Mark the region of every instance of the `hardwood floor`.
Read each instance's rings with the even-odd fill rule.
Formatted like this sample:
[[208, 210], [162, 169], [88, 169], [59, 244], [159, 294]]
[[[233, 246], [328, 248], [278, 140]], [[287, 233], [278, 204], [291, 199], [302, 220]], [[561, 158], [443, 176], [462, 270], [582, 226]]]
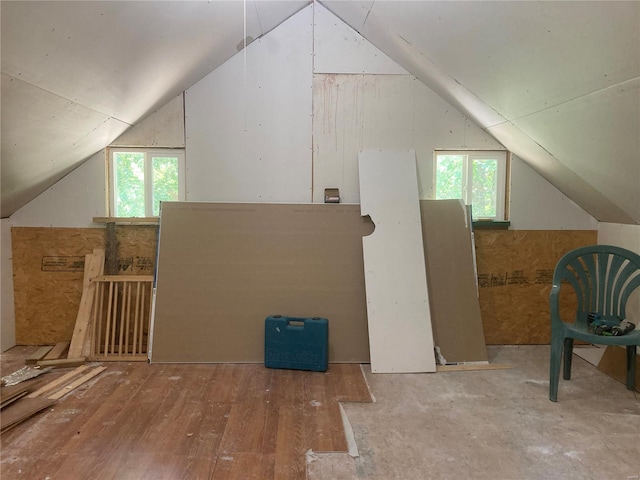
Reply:
[[[315, 451], [347, 451], [338, 402], [370, 402], [371, 398], [359, 365], [349, 364], [331, 364], [327, 373], [267, 369], [263, 365], [104, 363], [108, 370], [58, 401], [53, 406], [2, 435], [0, 472], [2, 479], [110, 479], [127, 480], [132, 479], [283, 480], [306, 479], [305, 452], [311, 449]], [[17, 364], [4, 353], [1, 358], [4, 376]], [[45, 374], [47, 381], [56, 378]]]

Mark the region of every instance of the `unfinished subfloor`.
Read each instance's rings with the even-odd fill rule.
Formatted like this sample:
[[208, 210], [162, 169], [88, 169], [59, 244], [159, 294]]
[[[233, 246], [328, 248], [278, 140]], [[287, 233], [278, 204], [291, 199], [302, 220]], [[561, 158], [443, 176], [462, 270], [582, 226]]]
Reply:
[[[239, 460], [238, 469], [215, 468], [216, 459], [207, 454], [215, 442], [225, 444], [224, 435], [215, 433], [221, 424], [231, 420], [234, 404], [195, 420], [189, 413], [202, 402], [208, 404], [221, 395], [232, 394], [224, 388], [225, 379], [238, 382], [233, 394], [268, 389], [261, 367], [226, 366], [220, 374], [209, 373], [209, 366], [177, 365], [166, 366], [139, 364], [128, 375], [116, 364], [88, 385], [64, 398], [53, 412], [44, 412], [8, 432], [2, 439], [2, 479], [61, 478], [83, 479], [202, 478], [266, 479], [299, 478], [334, 480], [526, 479], [599, 480], [640, 478], [640, 399], [622, 385], [579, 357], [573, 359], [573, 380], [560, 382], [558, 404], [548, 401], [548, 346], [489, 347], [490, 363], [512, 363], [512, 369], [421, 374], [371, 374], [368, 366], [363, 366], [375, 403], [343, 403], [359, 454], [355, 458], [346, 453], [307, 453], [305, 460], [301, 451], [289, 469], [284, 465], [274, 469], [281, 436], [296, 445], [314, 439], [322, 429], [287, 430], [283, 422], [265, 464], [249, 453], [233, 455], [231, 448], [221, 447], [219, 466], [231, 466]], [[287, 375], [271, 389], [280, 399], [300, 397], [302, 416], [317, 408], [310, 399], [322, 394], [307, 376]], [[237, 423], [238, 443], [248, 443], [256, 434], [247, 420], [257, 421], [257, 412], [249, 407]], [[115, 414], [109, 418], [92, 409], [97, 417], [87, 416], [82, 407], [91, 397], [108, 404]], [[5, 354], [1, 355], [4, 376], [14, 367]], [[130, 429], [113, 429], [120, 421]], [[63, 444], [62, 451], [56, 451], [55, 444]], [[339, 388], [349, 390], [350, 381]], [[64, 476], [81, 472], [83, 476]]]
[[356, 479], [397, 480], [449, 479], [508, 480], [627, 480], [640, 478], [640, 400], [637, 393], [626, 390], [625, 386], [601, 372], [581, 358], [574, 355], [571, 381], [560, 380], [558, 403], [548, 401], [549, 346], [494, 346], [489, 348], [490, 363], [510, 363], [514, 368], [506, 370], [468, 371], [418, 375], [374, 375], [365, 367], [366, 377], [376, 401], [372, 404], [344, 404], [359, 450], [359, 457], [348, 460], [342, 455], [320, 455], [308, 465], [309, 479], [351, 480]]

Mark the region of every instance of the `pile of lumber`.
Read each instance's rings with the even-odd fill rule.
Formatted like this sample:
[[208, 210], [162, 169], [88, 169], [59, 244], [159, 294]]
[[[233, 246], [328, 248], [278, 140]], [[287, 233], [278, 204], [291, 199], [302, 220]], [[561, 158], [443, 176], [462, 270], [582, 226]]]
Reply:
[[52, 346], [42, 346], [32, 354], [25, 359], [25, 365], [32, 365], [44, 368], [46, 367], [63, 368], [76, 367], [85, 363], [85, 357], [75, 358], [68, 358], [68, 351], [70, 342], [60, 342]]
[[1, 410], [0, 421], [0, 433], [4, 433], [27, 419], [51, 406], [57, 401], [73, 390], [96, 376], [107, 368], [99, 366], [93, 368], [83, 365], [55, 379], [45, 383], [40, 379], [34, 379], [22, 382], [15, 385], [0, 388], [0, 406]]
[[49, 370], [53, 368], [74, 368], [74, 369], [48, 382], [41, 377], [22, 381], [13, 385], [0, 387], [0, 433], [3, 433], [36, 414], [46, 409], [70, 392], [102, 372], [107, 367], [98, 366], [91, 368], [85, 364], [86, 358], [91, 355], [91, 333], [96, 285], [92, 280], [104, 274], [105, 249], [94, 249], [93, 253], [85, 255], [85, 264], [82, 295], [71, 342], [60, 342], [55, 345], [41, 347], [25, 359], [25, 364], [30, 367]]

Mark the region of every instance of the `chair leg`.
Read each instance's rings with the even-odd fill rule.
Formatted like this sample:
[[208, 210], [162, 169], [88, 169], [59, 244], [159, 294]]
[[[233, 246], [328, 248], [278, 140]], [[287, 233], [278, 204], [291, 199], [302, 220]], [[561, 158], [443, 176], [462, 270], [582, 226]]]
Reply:
[[632, 345], [627, 346], [627, 379], [626, 384], [628, 390], [635, 390], [636, 361], [636, 346]]
[[554, 337], [552, 336], [550, 348], [550, 372], [549, 395], [549, 399], [555, 403], [557, 400], [558, 387], [561, 363], [564, 342], [562, 337]]
[[574, 338], [564, 338], [564, 356], [563, 379], [566, 380], [571, 380], [572, 359]]

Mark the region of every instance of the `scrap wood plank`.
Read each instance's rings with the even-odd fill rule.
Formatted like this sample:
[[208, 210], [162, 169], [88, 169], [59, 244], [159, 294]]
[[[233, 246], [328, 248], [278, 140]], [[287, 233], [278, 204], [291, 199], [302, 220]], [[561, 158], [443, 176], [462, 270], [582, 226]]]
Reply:
[[77, 358], [68, 358], [52, 360], [41, 360], [36, 364], [41, 367], [64, 368], [68, 368], [77, 367], [84, 364], [86, 361], [86, 357], [81, 357]]
[[466, 371], [487, 370], [510, 369], [514, 367], [510, 364], [494, 363], [477, 363], [479, 364], [471, 363], [462, 363], [455, 365], [437, 365], [436, 370], [438, 372]]
[[53, 346], [43, 346], [36, 351], [32, 354], [25, 358], [25, 365], [32, 365], [43, 359], [53, 348]]
[[21, 398], [26, 395], [31, 391], [38, 385], [40, 384], [39, 380], [30, 380], [32, 381], [25, 382], [7, 387], [3, 387], [0, 391], [0, 408], [4, 409], [5, 407]]
[[88, 366], [82, 365], [60, 377], [46, 384], [28, 395], [27, 398], [34, 398], [39, 396], [63, 384], [81, 373], [89, 368]]
[[84, 383], [96, 376], [106, 369], [106, 367], [96, 367], [89, 372], [73, 382], [67, 385], [52, 395], [51, 394], [48, 398], [52, 400], [57, 400]]
[[0, 403], [3, 403], [15, 395], [24, 392], [28, 393], [38, 388], [42, 383], [42, 379], [36, 378], [21, 382], [17, 384], [9, 386], [3, 386], [0, 390]]
[[80, 355], [80, 357], [86, 357], [90, 355], [92, 348], [92, 341], [94, 325], [94, 319], [100, 306], [95, 304], [99, 294], [99, 285], [94, 282], [95, 279], [100, 277], [104, 274], [105, 266], [105, 250], [99, 249], [94, 249], [93, 254], [95, 255], [102, 256], [101, 264], [100, 266], [99, 275], [91, 279], [92, 286], [91, 287], [91, 296], [92, 307], [90, 311], [90, 315], [87, 327], [82, 344]]
[[68, 358], [76, 358], [81, 356], [90, 322], [91, 313], [93, 305], [95, 286], [91, 279], [102, 274], [104, 267], [104, 249], [94, 249], [94, 253], [85, 255], [85, 268], [83, 282], [83, 290], [74, 330], [72, 338], [69, 347]]
[[20, 392], [13, 396], [7, 399], [2, 401], [0, 404], [0, 409], [2, 409], [18, 400], [27, 395], [28, 391], [26, 390], [21, 392]]
[[47, 354], [42, 360], [53, 360], [62, 358], [70, 344], [70, 342], [58, 342]]
[[10, 428], [27, 419], [55, 403], [55, 399], [43, 397], [38, 398], [30, 399], [22, 399], [21, 401], [11, 405], [5, 409], [0, 417], [0, 431], [4, 432]]

